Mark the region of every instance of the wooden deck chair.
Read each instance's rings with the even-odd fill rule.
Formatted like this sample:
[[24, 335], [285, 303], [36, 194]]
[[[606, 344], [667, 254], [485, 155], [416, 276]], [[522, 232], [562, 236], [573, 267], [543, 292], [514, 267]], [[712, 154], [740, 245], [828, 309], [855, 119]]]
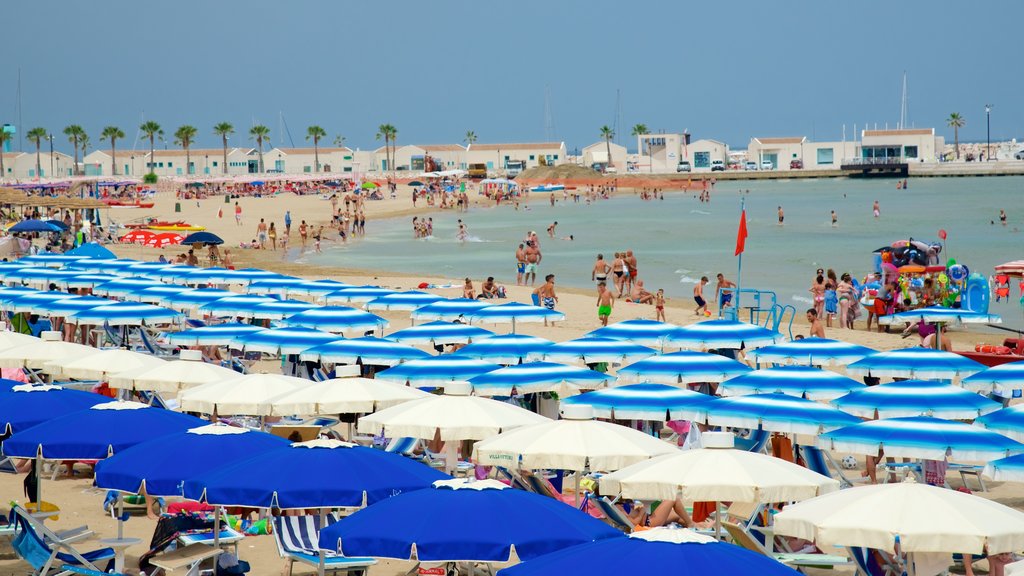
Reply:
[[319, 534], [322, 527], [332, 525], [340, 519], [336, 513], [329, 513], [322, 518], [326, 525], [321, 526], [321, 517], [317, 515], [291, 516], [277, 516], [273, 518], [274, 536], [279, 555], [288, 561], [288, 576], [292, 575], [294, 563], [299, 562], [315, 567], [319, 571], [322, 552], [323, 572], [343, 572], [360, 575], [365, 574], [369, 566], [376, 564], [376, 559], [363, 557], [346, 557], [326, 549], [321, 550], [319, 546]]
[[[20, 506], [14, 506], [11, 511], [11, 523], [16, 525], [12, 546], [19, 557], [31, 565], [36, 576], [47, 576], [61, 572], [63, 565], [80, 566], [91, 570], [100, 571], [112, 567], [116, 552], [111, 548], [103, 548], [83, 553], [71, 545], [92, 533], [82, 532], [72, 536], [63, 536], [45, 527], [42, 522], [33, 518]], [[106, 562], [105, 568], [101, 569], [98, 564]]]
[[850, 564], [851, 561], [847, 557], [817, 553], [812, 554], [796, 553], [770, 552], [748, 531], [733, 522], [723, 522], [722, 524], [732, 541], [736, 544], [751, 551], [776, 560], [784, 564], [799, 568], [831, 568]]
[[533, 492], [531, 488], [521, 475], [518, 472], [501, 467], [495, 467], [495, 472], [497, 476], [504, 477], [508, 482], [512, 488]]

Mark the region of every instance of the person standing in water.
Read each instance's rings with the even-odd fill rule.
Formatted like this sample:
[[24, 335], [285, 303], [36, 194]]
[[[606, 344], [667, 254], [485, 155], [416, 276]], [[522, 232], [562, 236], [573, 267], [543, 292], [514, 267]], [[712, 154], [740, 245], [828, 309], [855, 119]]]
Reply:
[[873, 215], [876, 219], [880, 217], [880, 205], [878, 200], [875, 200], [873, 204]]
[[838, 218], [836, 213], [834, 209], [831, 212], [831, 222], [833, 227], [836, 227], [838, 222]]
[[778, 206], [777, 212], [778, 218], [778, 223], [780, 226], [784, 224], [784, 212], [782, 207]]

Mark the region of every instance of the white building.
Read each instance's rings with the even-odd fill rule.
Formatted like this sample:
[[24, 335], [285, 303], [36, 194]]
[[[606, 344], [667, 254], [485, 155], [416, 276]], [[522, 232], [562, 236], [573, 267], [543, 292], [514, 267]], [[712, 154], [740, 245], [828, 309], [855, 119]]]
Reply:
[[680, 160], [688, 160], [693, 170], [710, 170], [712, 161], [716, 160], [727, 161], [729, 153], [728, 145], [722, 142], [710, 139], [702, 139], [690, 142], [690, 134], [658, 133], [660, 134], [646, 134], [637, 136], [638, 152], [638, 168], [639, 172], [672, 173], [676, 172]]
[[542, 142], [540, 143], [512, 143], [472, 144], [468, 147], [465, 165], [458, 168], [466, 169], [469, 164], [485, 164], [488, 170], [504, 170], [510, 161], [522, 161], [527, 169], [538, 166], [554, 166], [566, 163], [568, 159], [565, 142]]
[[55, 151], [52, 155], [47, 151], [40, 151], [39, 158], [39, 170], [37, 174], [37, 158], [34, 150], [26, 152], [13, 152], [3, 153], [4, 174], [0, 175], [0, 180], [9, 181], [27, 180], [39, 178], [51, 178], [73, 176], [74, 159], [66, 154]]
[[265, 169], [287, 174], [310, 173], [337, 173], [353, 171], [353, 151], [346, 147], [319, 147], [316, 151], [311, 147], [306, 148], [276, 148], [264, 153]]
[[[190, 149], [188, 156], [182, 149], [154, 150], [154, 161], [150, 161], [148, 150], [95, 150], [86, 155], [82, 161], [84, 175], [95, 176], [111, 176], [113, 161], [116, 156], [117, 175], [140, 177], [151, 171], [162, 177], [186, 176], [186, 159], [188, 162], [187, 175], [200, 176], [212, 176], [225, 174], [224, 165], [224, 150], [220, 148], [202, 149]], [[228, 165], [227, 174], [234, 175], [258, 172], [258, 155], [254, 149], [228, 148]], [[269, 162], [265, 153], [265, 163]]]
[[865, 130], [861, 131], [861, 151], [860, 158], [897, 158], [905, 162], [936, 162], [944, 148], [944, 138], [935, 136], [934, 127], [925, 129]]
[[629, 156], [625, 147], [615, 143], [607, 143], [603, 140], [589, 145], [583, 148], [581, 152], [581, 156], [582, 164], [587, 167], [595, 167], [604, 168], [609, 165], [609, 147], [611, 154], [611, 164], [617, 171], [621, 173], [626, 171]]
[[860, 146], [856, 141], [842, 142], [811, 142], [805, 137], [764, 137], [760, 138], [752, 138], [748, 147], [747, 160], [755, 162], [759, 169], [763, 161], [770, 162], [775, 170], [783, 170], [798, 169], [796, 165], [802, 165], [802, 169], [813, 170], [821, 170], [840, 169], [844, 160], [860, 156]]
[[[396, 145], [391, 151], [391, 161], [397, 171], [407, 171], [417, 173], [453, 169], [458, 168], [464, 161], [467, 149], [457, 144], [413, 145]], [[384, 172], [392, 170], [388, 165], [388, 157], [389, 151], [383, 146], [374, 151], [374, 158], [373, 169]]]

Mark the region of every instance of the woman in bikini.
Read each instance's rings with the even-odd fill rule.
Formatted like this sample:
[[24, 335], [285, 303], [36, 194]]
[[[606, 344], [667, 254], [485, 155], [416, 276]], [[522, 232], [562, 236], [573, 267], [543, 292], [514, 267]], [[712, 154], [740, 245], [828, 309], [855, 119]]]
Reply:
[[816, 275], [811, 284], [809, 291], [812, 295], [813, 307], [817, 313], [819, 318], [823, 316], [825, 297], [825, 281], [823, 271], [822, 269], [818, 269]]
[[626, 268], [622, 253], [616, 252], [612, 265], [612, 271], [615, 277], [614, 280], [614, 285], [617, 293], [615, 297], [620, 298], [623, 293], [624, 279]]
[[844, 273], [841, 277], [838, 285], [836, 291], [838, 298], [840, 327], [849, 327], [847, 320], [854, 297], [854, 289], [851, 281], [851, 277], [848, 273]]

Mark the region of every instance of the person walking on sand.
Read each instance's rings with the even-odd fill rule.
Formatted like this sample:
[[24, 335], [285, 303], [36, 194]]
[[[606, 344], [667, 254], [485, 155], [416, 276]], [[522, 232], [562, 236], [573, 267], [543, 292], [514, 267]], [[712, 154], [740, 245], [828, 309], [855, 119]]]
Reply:
[[737, 287], [734, 283], [726, 279], [722, 273], [718, 273], [716, 277], [717, 278], [716, 291], [716, 300], [719, 305], [719, 313], [730, 305], [733, 295], [732, 291], [728, 289]]
[[276, 251], [277, 247], [277, 233], [274, 222], [271, 222], [268, 229], [267, 234], [272, 246], [272, 250]]
[[654, 298], [654, 303], [656, 311], [656, 321], [664, 322], [666, 321], [665, 314], [665, 303], [666, 301], [664, 293], [664, 289], [659, 288], [659, 289]]
[[704, 297], [703, 291], [709, 280], [706, 276], [702, 276], [700, 280], [693, 289], [693, 297], [696, 304], [695, 315], [707, 314], [707, 303]]
[[603, 254], [598, 254], [595, 264], [592, 270], [592, 281], [599, 283], [606, 283], [608, 272], [612, 269], [603, 258]]
[[234, 208], [235, 217], [237, 226], [242, 226], [242, 209], [238, 201], [236, 201]]
[[258, 223], [257, 230], [257, 237], [259, 244], [259, 249], [265, 249], [267, 240], [267, 233], [268, 229], [265, 221], [262, 217]]
[[602, 281], [598, 283], [598, 294], [597, 298], [598, 318], [602, 326], [607, 326], [614, 304], [615, 299], [611, 292], [606, 288], [606, 282]]
[[291, 229], [292, 219], [290, 212], [290, 210], [286, 210], [284, 217], [285, 229], [286, 234], [290, 234]]
[[778, 220], [778, 225], [781, 225], [780, 226], [784, 224], [784, 212], [782, 207], [778, 206], [777, 212]]
[[524, 285], [524, 275], [527, 263], [525, 257], [524, 244], [520, 243], [515, 253], [517, 276], [516, 285]]
[[528, 282], [532, 287], [535, 283], [538, 268], [543, 256], [531, 240], [527, 245], [524, 251], [524, 255], [526, 260], [526, 264], [524, 270], [524, 286]]
[[[558, 302], [558, 298], [555, 292], [554, 283], [555, 274], [548, 274], [545, 278], [545, 283], [535, 289], [533, 293], [535, 304], [542, 306], [549, 310], [555, 310], [556, 303]], [[547, 326], [547, 319], [545, 318], [544, 326]]]

